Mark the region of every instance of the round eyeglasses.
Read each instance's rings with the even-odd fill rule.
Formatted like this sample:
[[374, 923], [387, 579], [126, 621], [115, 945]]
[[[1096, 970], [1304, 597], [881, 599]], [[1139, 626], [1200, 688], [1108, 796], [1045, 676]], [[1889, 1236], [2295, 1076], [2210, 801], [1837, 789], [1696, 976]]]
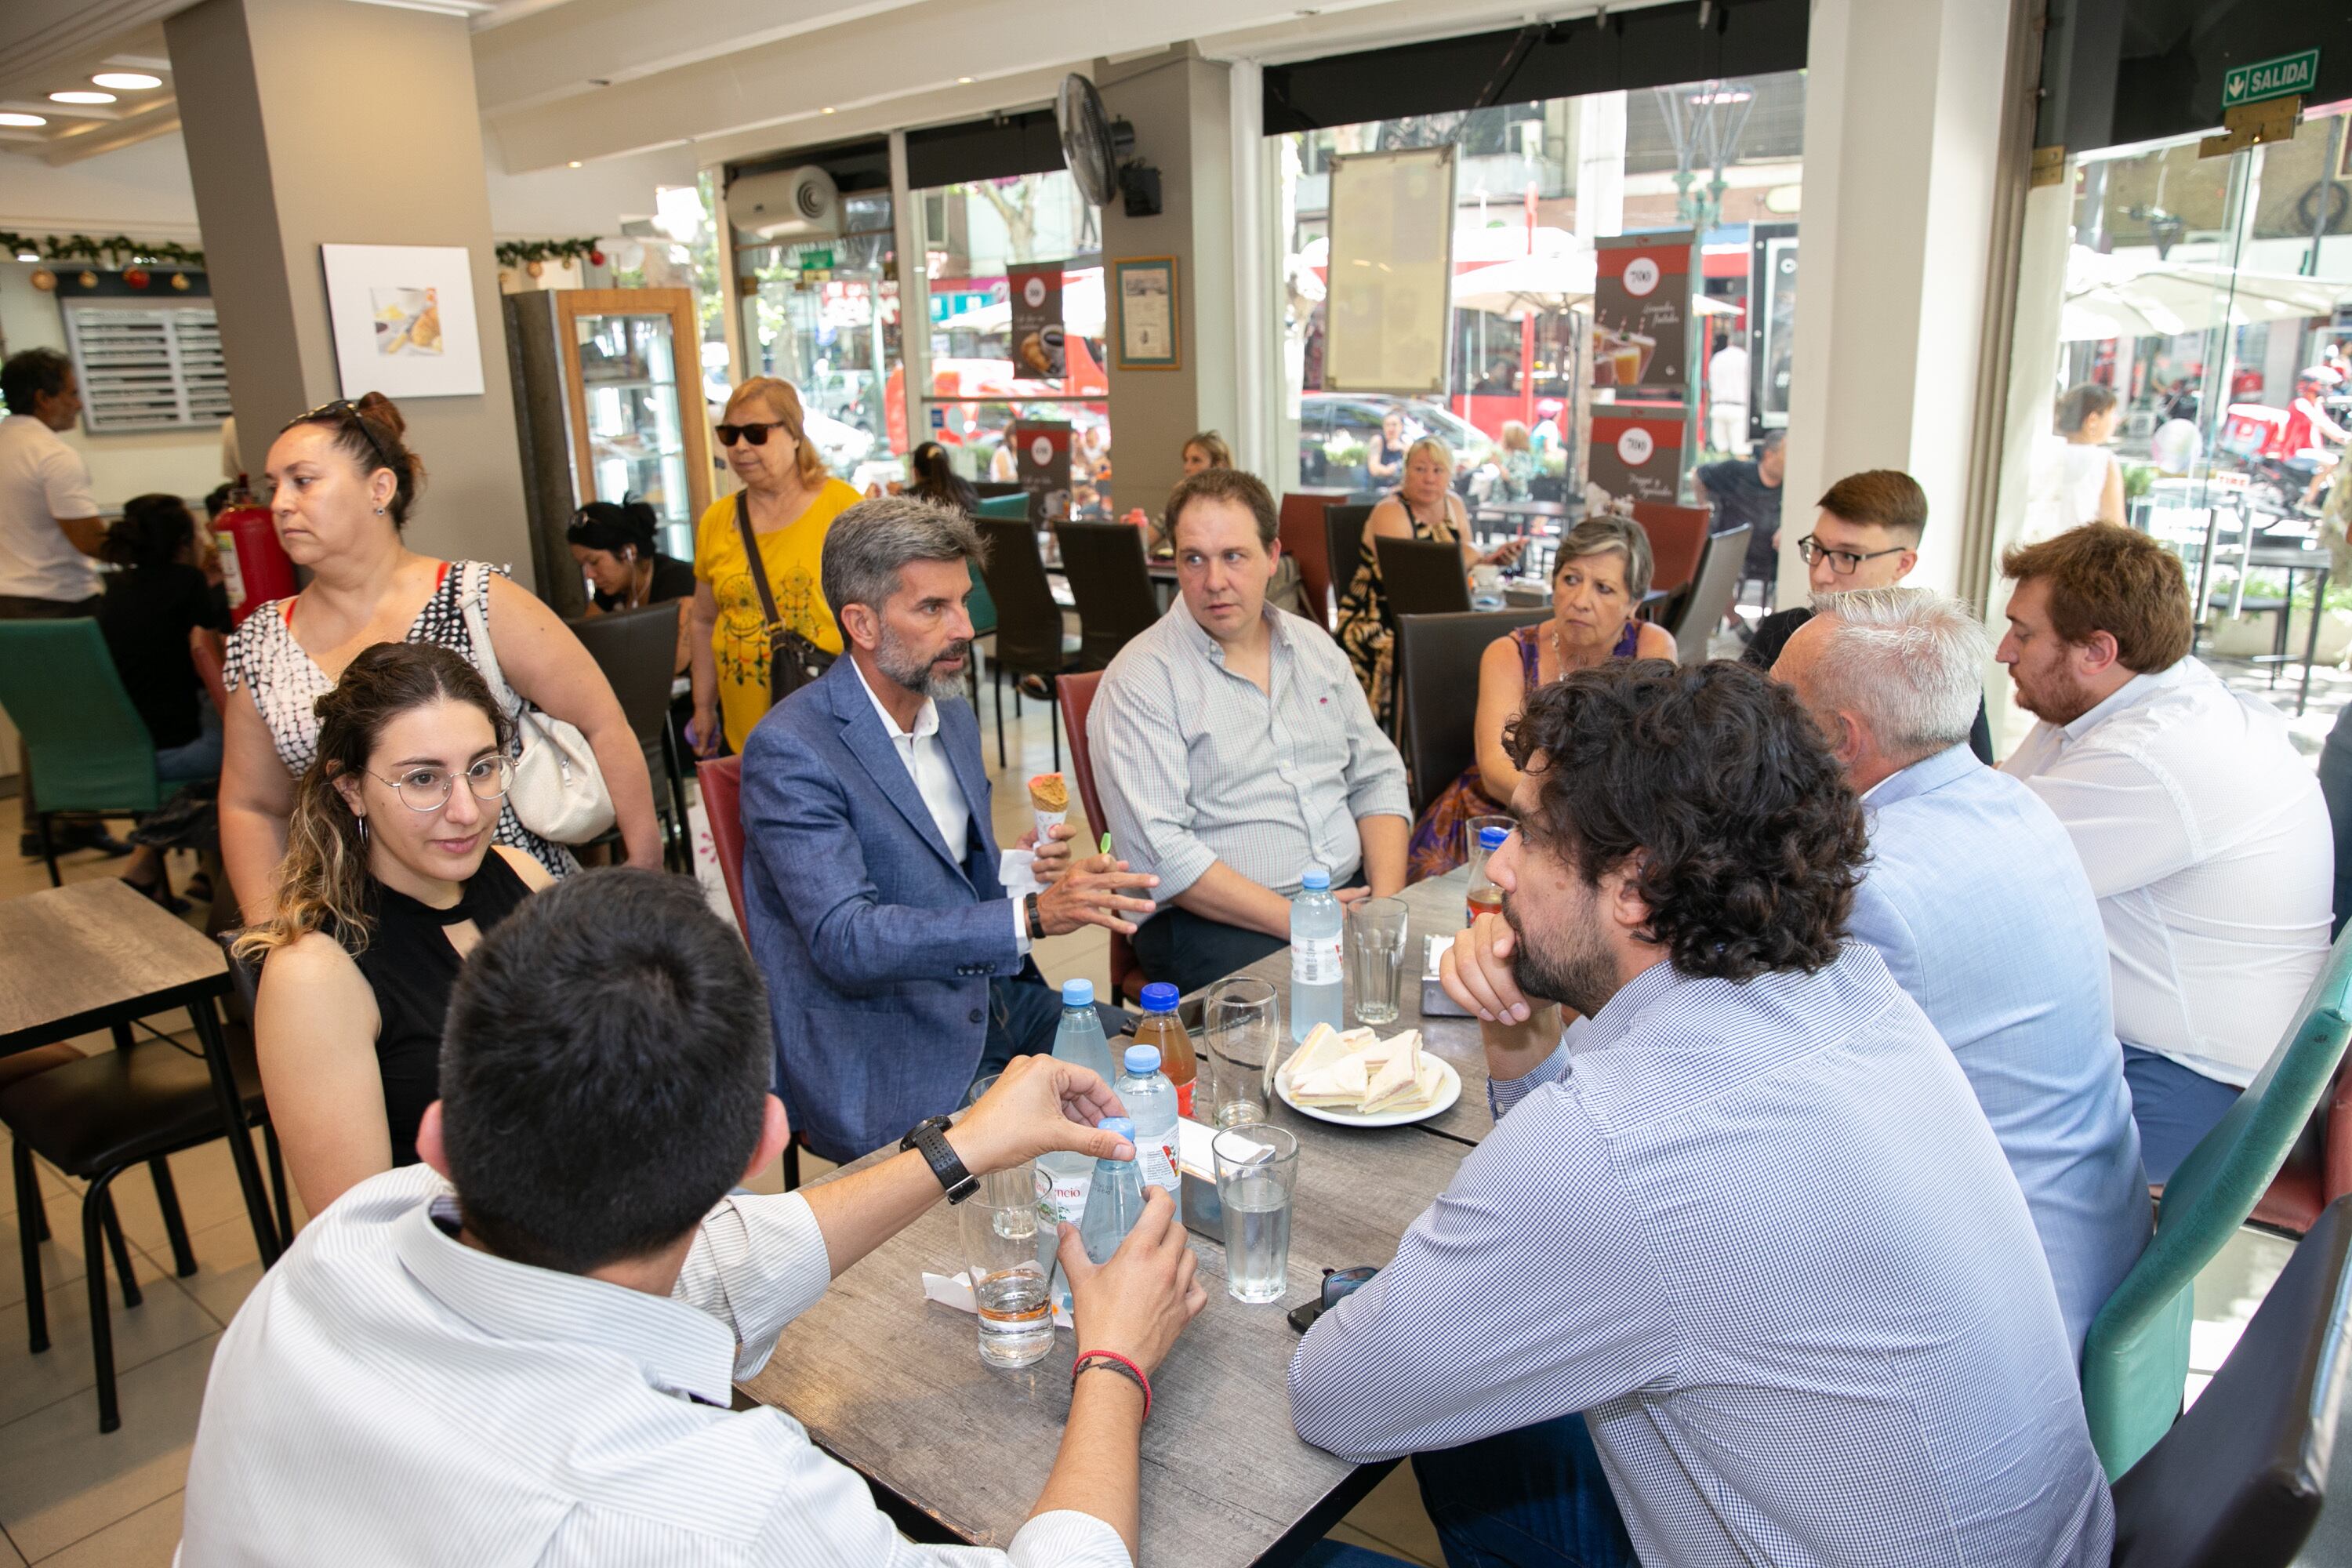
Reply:
[[[417, 767], [395, 776], [373, 775], [393, 787], [404, 805], [416, 813], [430, 813], [443, 808], [450, 798], [457, 775], [439, 768]], [[463, 775], [473, 796], [483, 803], [500, 801], [511, 785], [512, 767], [509, 760], [503, 755], [483, 759], [466, 770]]]

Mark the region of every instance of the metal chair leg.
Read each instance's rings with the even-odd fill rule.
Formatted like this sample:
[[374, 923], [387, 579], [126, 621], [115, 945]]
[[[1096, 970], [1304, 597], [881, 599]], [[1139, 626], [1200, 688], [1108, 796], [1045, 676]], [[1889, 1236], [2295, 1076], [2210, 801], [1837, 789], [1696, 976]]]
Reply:
[[149, 1162], [149, 1167], [172, 1250], [176, 1274], [184, 1278], [194, 1275], [197, 1268], [173, 1181], [165, 1158], [160, 1156]]
[[280, 1144], [272, 1123], [264, 1121], [266, 1154], [270, 1185], [274, 1195], [275, 1215], [280, 1237], [290, 1243], [294, 1231], [290, 1212], [290, 1204]]
[[795, 1190], [800, 1186], [799, 1142], [795, 1139], [789, 1142], [782, 1154], [782, 1180], [783, 1189], [788, 1192]]
[[1062, 767], [1059, 723], [1059, 706], [1057, 693], [1058, 677], [1049, 675], [1045, 678], [1048, 689], [1049, 727], [1051, 731], [1055, 772], [1059, 773]]
[[[110, 1318], [105, 1283], [105, 1267], [101, 1233], [112, 1228], [119, 1237], [119, 1226], [112, 1226], [112, 1207], [107, 1186], [116, 1173], [109, 1171], [96, 1179], [83, 1196], [82, 1223], [93, 1358], [96, 1368], [100, 1433], [117, 1430], [121, 1424], [112, 1349]], [[118, 1267], [123, 1268], [126, 1285], [131, 1283], [125, 1253], [117, 1252]]]
[[109, 1192], [100, 1205], [102, 1227], [120, 1280], [125, 1309], [136, 1309], [143, 1303], [143, 1293], [138, 1284], [126, 1241], [121, 1231], [118, 1213]]
[[36, 815], [37, 833], [52, 887], [62, 887], [62, 880], [53, 833], [51, 813], [40, 812]]
[[1003, 706], [1004, 695], [1003, 671], [1001, 665], [994, 665], [992, 669], [994, 706], [995, 725], [1000, 754], [1000, 772], [1007, 766]]
[[281, 1247], [279, 1234], [272, 1222], [267, 1194], [263, 1191], [260, 1172], [246, 1131], [249, 1121], [233, 1079], [226, 1041], [210, 996], [189, 1003], [188, 1011], [203, 1047], [246, 1207], [265, 1270], [276, 1263]]
[[14, 1144], [13, 1154], [30, 1353], [39, 1354], [49, 1348], [39, 1246], [43, 1238], [45, 1211], [29, 1148], [20, 1141]]

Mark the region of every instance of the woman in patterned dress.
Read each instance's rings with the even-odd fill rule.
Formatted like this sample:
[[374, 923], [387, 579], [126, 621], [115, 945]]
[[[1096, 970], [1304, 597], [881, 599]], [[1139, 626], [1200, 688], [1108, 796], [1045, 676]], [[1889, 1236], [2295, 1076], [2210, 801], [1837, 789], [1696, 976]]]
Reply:
[[1366, 521], [1356, 574], [1339, 601], [1338, 639], [1349, 655], [1377, 719], [1385, 726], [1392, 713], [1391, 689], [1393, 624], [1382, 588], [1375, 538], [1381, 536], [1454, 542], [1460, 544], [1465, 573], [1475, 565], [1506, 563], [1519, 553], [1520, 542], [1514, 540], [1482, 556], [1468, 541], [1468, 520], [1461, 500], [1450, 489], [1454, 463], [1450, 448], [1434, 437], [1426, 437], [1413, 442], [1404, 454], [1403, 476], [1396, 491], [1375, 506]]
[[1409, 843], [1408, 880], [1417, 881], [1449, 871], [1465, 860], [1463, 825], [1477, 816], [1511, 816], [1508, 803], [1520, 779], [1503, 744], [1504, 730], [1524, 707], [1526, 694], [1576, 669], [1593, 667], [1612, 658], [1676, 658], [1676, 645], [1662, 626], [1633, 618], [1653, 580], [1653, 557], [1644, 529], [1632, 520], [1606, 513], [1582, 521], [1561, 542], [1553, 580], [1553, 617], [1495, 639], [1482, 656], [1472, 765], [1424, 809]]
[[[271, 446], [267, 465], [274, 526], [289, 557], [313, 575], [298, 595], [253, 609], [232, 637], [225, 672], [229, 693], [218, 815], [224, 861], [246, 924], [259, 923], [274, 912], [276, 870], [285, 852], [296, 780], [315, 760], [319, 727], [314, 706], [361, 649], [386, 641], [432, 642], [478, 664], [465, 615], [468, 602], [482, 611], [506, 683], [521, 698], [584, 731], [610, 793], [630, 865], [659, 867], [662, 844], [644, 755], [601, 668], [553, 612], [496, 569], [476, 562], [446, 562], [410, 551], [401, 537], [423, 475], [422, 464], [402, 441], [404, 423], [392, 401], [373, 392], [356, 404], [338, 400], [289, 424]], [[558, 877], [577, 868], [570, 852], [523, 829], [509, 803], [502, 807], [493, 841], [526, 851]]]

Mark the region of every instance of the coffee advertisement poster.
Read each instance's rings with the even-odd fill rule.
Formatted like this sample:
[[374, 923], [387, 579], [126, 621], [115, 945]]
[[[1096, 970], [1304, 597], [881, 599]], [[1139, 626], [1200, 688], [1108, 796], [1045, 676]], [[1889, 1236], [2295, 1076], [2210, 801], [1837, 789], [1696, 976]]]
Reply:
[[1672, 504], [1679, 503], [1686, 421], [1682, 410], [1669, 407], [1643, 412], [1604, 406], [1594, 409], [1589, 460], [1590, 479], [1614, 498]]
[[1699, 273], [1696, 232], [1681, 230], [1664, 233], [1601, 237], [1595, 240], [1596, 283], [1593, 322], [1593, 386], [1646, 397], [1688, 398], [1692, 353], [1692, 292]]
[[1045, 268], [1007, 268], [1010, 310], [1010, 333], [1015, 380], [1061, 380], [1066, 368], [1061, 266], [1057, 263]]
[[1015, 449], [1016, 479], [1030, 497], [1029, 516], [1034, 522], [1058, 522], [1069, 518], [1071, 507], [1071, 426], [1066, 422], [1015, 421], [1008, 439]]

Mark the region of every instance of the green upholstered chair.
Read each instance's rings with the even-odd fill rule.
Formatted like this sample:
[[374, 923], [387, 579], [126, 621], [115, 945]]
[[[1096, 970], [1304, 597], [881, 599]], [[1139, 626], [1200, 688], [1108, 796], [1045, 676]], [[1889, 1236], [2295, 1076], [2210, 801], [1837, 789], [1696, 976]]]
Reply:
[[2110, 1479], [2121, 1476], [2161, 1438], [2179, 1414], [2188, 1369], [2194, 1279], [2253, 1210], [2327, 1089], [2352, 1034], [2352, 931], [2336, 943], [2280, 1045], [2236, 1103], [2178, 1167], [2160, 1199], [2155, 1234], [2147, 1249], [2096, 1316], [2087, 1337], [2081, 1376], [2091, 1433]]
[[976, 517], [1006, 520], [1020, 520], [1030, 516], [1030, 499], [1025, 493], [987, 498], [981, 500], [975, 512]]
[[33, 772], [39, 811], [32, 826], [40, 837], [53, 887], [62, 883], [48, 830], [50, 816], [58, 813], [145, 813], [156, 810], [169, 793], [159, 780], [152, 738], [125, 689], [95, 619], [0, 621], [0, 702], [24, 740]]

